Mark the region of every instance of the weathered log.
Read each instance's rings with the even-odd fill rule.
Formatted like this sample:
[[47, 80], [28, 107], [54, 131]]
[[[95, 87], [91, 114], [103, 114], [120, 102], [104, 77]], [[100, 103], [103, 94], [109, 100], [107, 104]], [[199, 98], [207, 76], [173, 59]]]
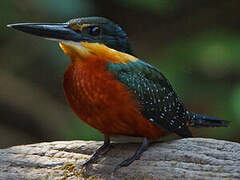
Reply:
[[134, 153], [139, 144], [135, 143], [113, 143], [112, 149], [104, 156], [103, 156], [85, 172], [81, 171], [81, 166], [103, 142], [85, 141], [67, 141], [49, 142], [36, 144], [16, 146], [0, 150], [0, 179], [72, 179], [70, 180], [83, 178], [96, 179], [185, 179], [240, 179], [240, 144], [232, 142], [211, 139], [197, 138], [188, 138], [186, 139], [175, 140], [162, 143], [152, 143], [148, 150], [144, 152], [140, 158], [127, 167], [123, 167], [116, 172], [112, 173], [114, 166], [121, 161]]

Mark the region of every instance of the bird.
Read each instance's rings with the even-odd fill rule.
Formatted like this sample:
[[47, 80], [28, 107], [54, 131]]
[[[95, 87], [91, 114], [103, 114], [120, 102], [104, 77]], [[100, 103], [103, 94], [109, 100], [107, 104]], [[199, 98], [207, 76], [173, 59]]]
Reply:
[[133, 155], [116, 165], [114, 171], [124, 166], [128, 166], [133, 162], [140, 157], [143, 152], [147, 150], [150, 141], [172, 134], [176, 134], [183, 138], [193, 137], [190, 127], [228, 127], [229, 121], [224, 120], [192, 112], [187, 109], [172, 87], [168, 80], [158, 69], [139, 58], [135, 55], [128, 39], [128, 36], [119, 25], [108, 19], [103, 17], [82, 17], [80, 18], [72, 19], [64, 23], [24, 23], [10, 24], [6, 26], [23, 32], [50, 40], [57, 41], [64, 53], [71, 57], [71, 61], [64, 74], [63, 83], [63, 87], [66, 99], [71, 109], [82, 121], [101, 132], [104, 136], [104, 143], [96, 151], [81, 167], [84, 168], [93, 163], [102, 155], [109, 151], [111, 147], [110, 139], [113, 137], [126, 136], [142, 137], [142, 142]]

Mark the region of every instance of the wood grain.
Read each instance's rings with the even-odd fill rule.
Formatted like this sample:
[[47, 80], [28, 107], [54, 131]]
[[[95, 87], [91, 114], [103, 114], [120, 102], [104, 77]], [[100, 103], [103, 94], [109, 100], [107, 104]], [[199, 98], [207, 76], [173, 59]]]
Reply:
[[152, 143], [148, 150], [144, 152], [140, 159], [136, 161], [128, 167], [121, 168], [116, 173], [112, 174], [112, 170], [116, 164], [128, 157], [134, 153], [139, 144], [135, 143], [113, 143], [113, 148], [105, 156], [100, 158], [97, 163], [93, 164], [85, 173], [81, 173], [81, 166], [102, 143], [93, 141], [65, 141], [49, 142], [36, 144], [16, 146], [0, 150], [0, 179], [66, 179], [70, 180], [86, 178], [87, 179], [177, 179], [240, 179], [240, 144], [232, 142], [212, 139], [200, 138], [187, 138], [185, 139], [175, 140], [162, 143]]

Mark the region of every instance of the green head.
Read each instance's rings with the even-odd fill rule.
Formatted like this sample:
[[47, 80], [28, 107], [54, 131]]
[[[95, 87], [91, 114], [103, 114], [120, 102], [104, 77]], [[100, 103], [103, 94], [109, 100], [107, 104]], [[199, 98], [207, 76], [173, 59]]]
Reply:
[[109, 47], [118, 51], [130, 54], [132, 54], [132, 50], [128, 41], [128, 37], [126, 33], [124, 32], [120, 26], [114, 23], [110, 20], [103, 17], [86, 17], [88, 18], [83, 18], [73, 19], [69, 21], [68, 20], [69, 26], [70, 28], [76, 31], [82, 35], [87, 42], [91, 42], [95, 43], [104, 44]]

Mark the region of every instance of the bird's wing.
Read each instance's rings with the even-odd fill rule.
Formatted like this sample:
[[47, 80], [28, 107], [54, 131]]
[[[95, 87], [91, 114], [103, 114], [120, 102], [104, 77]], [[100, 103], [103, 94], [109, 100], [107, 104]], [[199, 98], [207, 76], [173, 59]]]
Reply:
[[183, 137], [192, 137], [192, 135], [188, 128], [187, 123], [189, 120], [189, 114], [179, 99], [171, 86], [169, 82], [157, 69], [150, 65], [140, 60], [136, 62], [131, 62], [126, 64], [120, 63], [108, 63], [108, 71], [114, 73], [115, 77], [129, 89], [136, 97], [140, 104], [141, 112], [143, 116], [153, 123], [159, 127], [164, 129], [170, 132], [173, 132]]

